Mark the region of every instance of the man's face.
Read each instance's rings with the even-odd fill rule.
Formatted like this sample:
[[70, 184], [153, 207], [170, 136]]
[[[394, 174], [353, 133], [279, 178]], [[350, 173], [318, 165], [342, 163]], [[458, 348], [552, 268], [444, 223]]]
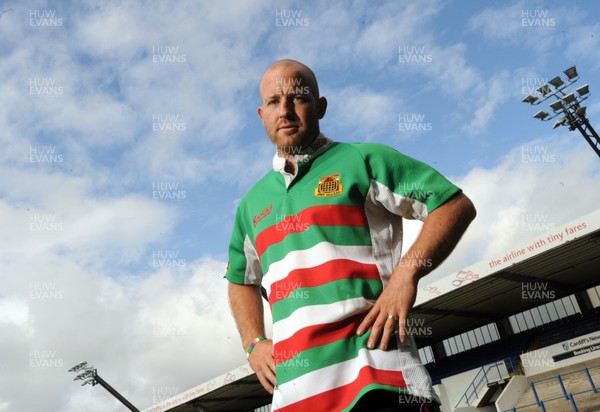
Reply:
[[284, 148], [297, 147], [305, 148], [310, 145], [319, 133], [319, 120], [325, 115], [326, 103], [325, 97], [316, 98], [313, 84], [309, 81], [310, 77], [303, 74], [302, 70], [292, 65], [280, 65], [269, 68], [261, 82], [261, 90], [262, 106], [258, 108], [258, 114], [263, 122], [267, 133], [272, 142], [277, 146], [278, 151], [289, 151]]

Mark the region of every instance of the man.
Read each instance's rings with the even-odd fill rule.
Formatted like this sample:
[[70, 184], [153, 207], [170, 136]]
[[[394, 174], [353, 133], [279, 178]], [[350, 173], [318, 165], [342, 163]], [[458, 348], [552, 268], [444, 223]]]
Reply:
[[[475, 215], [473, 204], [460, 190], [433, 169], [386, 146], [372, 143], [354, 144], [333, 142], [320, 133], [319, 121], [326, 114], [327, 100], [320, 96], [315, 75], [308, 67], [292, 59], [275, 62], [265, 73], [260, 84], [262, 102], [258, 114], [277, 152], [273, 160], [273, 170], [263, 177], [242, 200], [238, 208], [229, 250], [230, 261], [227, 272], [231, 306], [250, 365], [266, 390], [273, 394], [273, 411], [415, 411], [435, 410], [439, 401], [431, 386], [431, 379], [420, 361], [406, 321], [416, 298], [418, 281], [443, 261], [453, 249]], [[407, 253], [401, 257], [402, 237], [402, 218], [425, 220], [420, 235]], [[273, 339], [265, 339], [261, 285], [266, 291], [273, 318]]]

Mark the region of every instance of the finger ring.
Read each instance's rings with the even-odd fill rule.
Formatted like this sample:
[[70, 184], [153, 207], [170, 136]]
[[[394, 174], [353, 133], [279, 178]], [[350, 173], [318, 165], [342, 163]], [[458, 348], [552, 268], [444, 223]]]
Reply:
[[388, 319], [394, 319], [396, 318], [392, 315], [388, 315]]

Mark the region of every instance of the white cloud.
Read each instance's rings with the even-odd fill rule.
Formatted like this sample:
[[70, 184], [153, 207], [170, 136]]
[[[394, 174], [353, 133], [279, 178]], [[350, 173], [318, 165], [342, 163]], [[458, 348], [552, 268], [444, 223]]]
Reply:
[[[569, 32], [569, 41], [568, 46], [565, 50], [565, 55], [570, 61], [577, 62], [580, 66], [583, 63], [589, 63], [594, 69], [598, 69], [600, 66], [600, 24], [586, 24], [574, 22]], [[580, 75], [585, 75], [585, 73], [580, 73]]]
[[31, 330], [29, 322], [30, 321], [29, 310], [28, 306], [21, 300], [13, 297], [9, 297], [0, 301], [0, 323], [8, 325], [9, 324], [16, 326], [26, 334], [31, 335], [33, 331]]
[[459, 43], [448, 47], [435, 49], [432, 52], [433, 65], [426, 65], [426, 70], [430, 72], [431, 76], [440, 87], [444, 91], [449, 94], [454, 94], [457, 96], [467, 92], [476, 84], [481, 84], [480, 76], [477, 70], [473, 66], [469, 64], [466, 57], [467, 49], [467, 45]]
[[525, 3], [521, 0], [509, 6], [498, 8], [488, 8], [472, 17], [469, 21], [468, 28], [474, 31], [481, 31], [486, 38], [496, 40], [500, 39], [504, 41], [514, 43], [520, 41], [520, 35], [523, 29], [522, 22], [522, 12], [524, 9]]
[[[582, 23], [588, 12], [584, 9], [579, 9], [579, 4], [575, 3], [569, 6], [549, 7], [541, 1], [529, 2], [520, 0], [512, 4], [487, 8], [471, 17], [468, 24], [468, 30], [475, 32], [481, 32], [486, 39], [494, 44], [500, 44], [504, 47], [513, 45], [524, 46], [536, 52], [531, 58], [549, 58], [548, 53], [552, 53], [556, 60], [556, 52], [563, 52], [568, 56], [577, 56], [581, 58], [594, 58], [591, 47], [597, 49], [598, 43], [593, 34], [597, 31], [597, 25], [590, 25]], [[581, 45], [585, 48], [585, 53], [581, 53]]]
[[398, 2], [390, 3], [377, 7], [369, 8], [365, 17], [368, 22], [363, 30], [359, 33], [354, 54], [369, 58], [369, 63], [389, 64], [390, 59], [393, 65], [397, 60], [397, 52], [400, 46], [408, 45], [417, 47], [430, 41], [431, 33], [424, 29], [440, 11], [442, 7], [440, 2], [435, 0], [430, 0], [418, 3], [404, 3]]
[[300, 7], [279, 5], [270, 10], [273, 26], [276, 26], [275, 11], [283, 9], [301, 13], [301, 17], [308, 19], [308, 25], [299, 27], [275, 27], [275, 36], [270, 38], [270, 45], [281, 58], [292, 56], [315, 68], [326, 67], [338, 67], [348, 61], [357, 66], [374, 65], [382, 69], [396, 67], [398, 46], [402, 44], [420, 44], [426, 42], [429, 35], [428, 25], [433, 17], [441, 10], [441, 2], [434, 0], [413, 4], [394, 2], [377, 5], [363, 0], [354, 2], [349, 6], [347, 2], [309, 3]]
[[24, 260], [43, 252], [68, 253], [85, 260], [97, 260], [112, 264], [129, 262], [137, 259], [144, 246], [167, 235], [177, 220], [173, 210], [158, 201], [137, 194], [105, 199], [95, 197], [103, 187], [91, 179], [73, 177], [57, 172], [47, 175], [35, 167], [33, 172], [20, 171], [13, 169], [0, 168], [8, 183], [3, 187], [5, 199], [0, 201], [0, 207], [3, 211], [0, 220], [6, 231], [0, 242], [5, 254]]
[[478, 134], [484, 131], [488, 123], [494, 119], [495, 111], [500, 104], [512, 97], [514, 93], [506, 93], [506, 84], [509, 83], [509, 77], [506, 72], [501, 72], [484, 84], [478, 84], [473, 93], [475, 102], [474, 118], [466, 125], [461, 130], [468, 134]]
[[[10, 19], [9, 24], [21, 23], [10, 35], [10, 39], [21, 38], [19, 43], [9, 43], [12, 47], [0, 63], [0, 71], [10, 91], [1, 96], [0, 125], [4, 126], [4, 157], [12, 160], [26, 159], [24, 143], [54, 145], [65, 157], [70, 168], [79, 173], [94, 173], [101, 167], [120, 182], [129, 183], [143, 176], [159, 177], [178, 175], [181, 180], [220, 178], [224, 170], [206, 166], [198, 159], [205, 150], [224, 152], [244, 136], [246, 112], [240, 117], [239, 101], [250, 102], [253, 97], [245, 91], [256, 88], [261, 67], [251, 52], [259, 37], [245, 35], [249, 26], [259, 35], [253, 22], [263, 12], [256, 5], [230, 1], [231, 9], [223, 8], [224, 4], [183, 4], [177, 7], [161, 2], [149, 7], [141, 2], [95, 5], [85, 9], [52, 10], [65, 21], [62, 28], [35, 30], [27, 26], [24, 12]], [[152, 131], [155, 114], [178, 116], [185, 125], [185, 132], [175, 134], [176, 139], [163, 138]], [[162, 63], [154, 61], [168, 48], [167, 56], [183, 59], [181, 63]], [[30, 95], [30, 85], [40, 90], [41, 94]], [[114, 173], [113, 165], [119, 166], [119, 171]], [[237, 170], [243, 170], [243, 165], [237, 164]], [[40, 3], [40, 9], [49, 9]]]
[[[180, 392], [244, 363], [243, 351], [226, 300], [226, 281], [222, 278], [226, 264], [207, 258], [185, 263], [182, 267], [163, 268], [143, 277], [114, 279], [104, 274], [87, 269], [68, 259], [39, 255], [34, 264], [23, 261], [11, 264], [3, 286], [12, 289], [12, 298], [2, 300], [0, 311], [6, 317], [0, 325], [0, 333], [3, 337], [2, 364], [13, 372], [0, 376], [0, 398], [10, 403], [10, 410], [36, 410], [41, 403], [48, 410], [83, 410], [94, 411], [119, 410], [108, 393], [82, 388], [70, 380], [76, 375], [66, 372], [70, 367], [84, 360], [94, 364], [102, 376], [138, 407], [146, 407], [152, 404], [153, 391], [160, 387], [177, 386]], [[35, 398], [15, 388], [37, 387]], [[69, 394], [57, 398], [54, 393]], [[90, 398], [94, 399], [95, 406], [90, 406]]]
[[390, 128], [397, 130], [398, 112], [402, 106], [398, 98], [368, 90], [363, 90], [353, 86], [349, 86], [341, 90], [330, 93], [327, 97], [333, 103], [329, 104], [326, 116], [328, 129], [342, 130], [350, 134], [344, 136], [344, 140], [351, 139], [367, 140], [377, 136], [387, 134]]

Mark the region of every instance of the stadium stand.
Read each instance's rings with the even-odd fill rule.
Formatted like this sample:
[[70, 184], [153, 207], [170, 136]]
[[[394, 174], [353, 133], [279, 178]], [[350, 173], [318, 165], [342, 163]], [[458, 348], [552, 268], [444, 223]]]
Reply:
[[595, 382], [600, 382], [600, 359], [593, 362], [586, 362], [566, 367], [538, 376], [533, 377], [529, 379], [529, 388], [521, 397], [515, 407], [504, 411], [533, 412], [540, 411], [542, 403], [546, 412], [559, 412], [575, 410], [582, 412], [587, 411], [591, 412], [600, 410], [600, 395]]

